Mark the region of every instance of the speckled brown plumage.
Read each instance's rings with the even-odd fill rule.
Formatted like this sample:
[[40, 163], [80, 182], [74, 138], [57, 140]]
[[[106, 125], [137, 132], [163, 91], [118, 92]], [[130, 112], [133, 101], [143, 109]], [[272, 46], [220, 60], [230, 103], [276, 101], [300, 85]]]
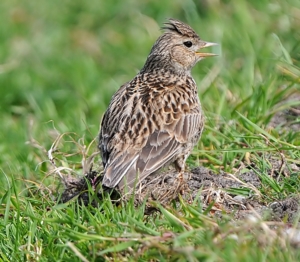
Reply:
[[99, 147], [104, 167], [103, 185], [110, 188], [124, 189], [125, 185], [130, 189], [149, 175], [157, 171], [164, 166], [173, 163], [179, 172], [183, 172], [186, 159], [199, 139], [204, 125], [204, 116], [202, 112], [195, 82], [191, 75], [191, 68], [204, 57], [213, 56], [214, 54], [196, 52], [201, 48], [213, 45], [200, 39], [193, 29], [187, 25], [175, 19], [171, 19], [164, 25], [165, 33], [158, 38], [151, 51], [144, 66], [134, 79], [124, 85], [115, 93], [103, 118], [99, 138]]

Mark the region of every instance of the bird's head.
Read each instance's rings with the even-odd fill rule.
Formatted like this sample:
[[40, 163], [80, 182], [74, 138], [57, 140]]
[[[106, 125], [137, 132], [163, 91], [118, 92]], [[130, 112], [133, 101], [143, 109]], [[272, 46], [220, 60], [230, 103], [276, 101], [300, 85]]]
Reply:
[[199, 50], [206, 47], [217, 45], [218, 44], [207, 42], [201, 40], [197, 33], [189, 26], [178, 20], [174, 19], [169, 19], [162, 28], [165, 30], [164, 34], [159, 37], [156, 42], [153, 46], [145, 64], [144, 69], [149, 68], [161, 68], [170, 67], [170, 70], [174, 70], [178, 72], [190, 72], [191, 68], [199, 61], [207, 57], [215, 56], [217, 54], [200, 52]]

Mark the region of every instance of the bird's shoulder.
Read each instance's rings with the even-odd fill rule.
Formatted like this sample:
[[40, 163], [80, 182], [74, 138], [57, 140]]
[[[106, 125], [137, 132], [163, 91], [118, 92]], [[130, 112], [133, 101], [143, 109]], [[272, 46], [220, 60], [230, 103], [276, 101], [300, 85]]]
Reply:
[[[105, 114], [102, 123], [101, 132], [102, 142], [109, 143], [111, 148], [116, 147], [121, 147], [132, 146], [138, 150], [144, 146], [150, 134], [156, 131], [165, 131], [178, 138], [175, 133], [179, 133], [183, 131], [178, 129], [178, 124], [183, 117], [189, 115], [195, 115], [196, 117], [201, 114], [201, 109], [195, 82], [191, 77], [177, 77], [171, 74], [149, 74], [138, 74], [134, 79], [120, 87], [113, 97], [108, 109]], [[104, 136], [107, 138], [105, 142]]]

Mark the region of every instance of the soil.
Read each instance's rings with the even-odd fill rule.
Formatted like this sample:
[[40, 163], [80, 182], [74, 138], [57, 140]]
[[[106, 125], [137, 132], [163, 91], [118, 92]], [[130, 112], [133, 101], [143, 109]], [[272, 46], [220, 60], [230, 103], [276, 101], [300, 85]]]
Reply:
[[[273, 116], [268, 126], [271, 128], [280, 128], [293, 131], [298, 132], [300, 131], [300, 104], [298, 105], [289, 107], [289, 108], [278, 112]], [[278, 104], [278, 107], [282, 106], [287, 103], [295, 102], [299, 102], [300, 100], [300, 94], [299, 92], [291, 95], [286, 99]]]
[[[137, 206], [146, 199], [148, 200], [146, 211], [147, 215], [156, 209], [151, 204], [152, 201], [157, 201], [163, 205], [167, 205], [173, 200], [177, 201], [179, 195], [188, 202], [192, 203], [196, 198], [200, 198], [202, 204], [204, 209], [211, 207], [210, 214], [219, 216], [220, 217], [224, 214], [231, 214], [235, 220], [239, 220], [247, 218], [255, 213], [269, 221], [283, 221], [293, 223], [299, 220], [300, 204], [300, 196], [274, 201], [268, 204], [264, 202], [259, 189], [261, 185], [261, 181], [257, 173], [253, 169], [241, 168], [236, 174], [232, 174], [224, 172], [217, 173], [205, 167], [198, 167], [185, 173], [182, 182], [177, 177], [177, 172], [173, 169], [148, 177], [139, 187], [135, 192], [135, 202]], [[60, 199], [61, 202], [66, 202], [76, 197], [82, 204], [87, 205], [89, 204], [96, 205], [103, 199], [103, 192], [108, 189], [100, 190], [102, 177], [97, 171], [91, 171], [85, 177], [78, 180], [69, 179], [65, 189]], [[120, 192], [112, 191], [110, 197], [114, 200], [126, 199], [126, 196], [121, 197]], [[93, 188], [98, 192], [97, 199], [92, 198], [87, 192], [89, 187]], [[244, 194], [238, 194], [239, 191], [234, 191], [243, 189]], [[300, 169], [298, 166], [298, 171], [300, 174]]]

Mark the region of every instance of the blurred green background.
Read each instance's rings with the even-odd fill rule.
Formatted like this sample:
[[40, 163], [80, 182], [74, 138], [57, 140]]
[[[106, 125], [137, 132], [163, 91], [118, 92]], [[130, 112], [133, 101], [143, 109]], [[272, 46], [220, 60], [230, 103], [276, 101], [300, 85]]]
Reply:
[[[300, 57], [300, 0], [250, 1], [240, 0], [182, 1], [177, 0], [143, 1], [134, 0], [118, 1], [91, 0], [87, 1], [71, 0], [31, 1], [1, 0], [0, 5], [0, 117], [1, 121], [0, 134], [0, 188], [7, 188], [7, 181], [13, 178], [20, 184], [22, 180], [41, 180], [47, 169], [41, 162], [47, 160], [46, 152], [41, 147], [48, 150], [59, 133], [74, 132], [79, 138], [84, 136], [84, 144], [91, 142], [97, 135], [101, 118], [113, 94], [123, 83], [132, 79], [142, 66], [154, 42], [161, 33], [160, 26], [170, 17], [179, 19], [192, 26], [202, 39], [221, 44], [212, 51], [220, 53], [220, 57], [204, 60], [194, 68], [193, 75], [199, 87], [199, 92], [208, 120], [207, 125], [212, 128], [236, 118], [234, 113], [236, 109], [264, 128], [270, 119], [269, 113], [282, 98], [277, 92], [299, 92], [298, 68]], [[199, 149], [223, 147], [222, 139], [208, 132], [208, 127], [199, 145]]]

